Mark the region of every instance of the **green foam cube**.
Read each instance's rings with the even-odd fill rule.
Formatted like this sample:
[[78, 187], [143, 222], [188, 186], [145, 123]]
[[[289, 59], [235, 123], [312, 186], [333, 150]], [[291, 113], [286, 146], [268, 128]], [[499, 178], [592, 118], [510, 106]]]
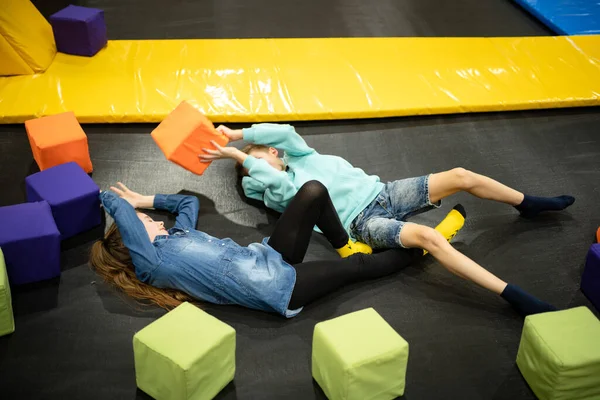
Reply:
[[0, 336], [6, 335], [14, 332], [15, 328], [12, 307], [11, 295], [5, 261], [2, 250], [0, 248]]
[[537, 397], [542, 400], [563, 400], [600, 399], [600, 322], [587, 307], [582, 306], [566, 310], [532, 315], [526, 317], [517, 356], [517, 364], [522, 374]]
[[157, 400], [201, 400], [214, 398], [234, 378], [235, 366], [236, 333], [234, 329], [191, 304], [186, 302], [175, 308], [134, 335], [133, 342], [136, 376], [136, 381], [139, 388]]
[[329, 399], [362, 400], [393, 399], [404, 394], [409, 349], [409, 345], [372, 307], [316, 324], [314, 329], [312, 359], [312, 375]]

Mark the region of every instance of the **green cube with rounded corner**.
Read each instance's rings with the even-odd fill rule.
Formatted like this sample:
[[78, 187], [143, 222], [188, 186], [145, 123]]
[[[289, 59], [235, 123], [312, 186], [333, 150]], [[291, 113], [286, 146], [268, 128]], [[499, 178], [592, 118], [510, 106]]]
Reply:
[[600, 399], [600, 322], [587, 307], [582, 306], [566, 310], [532, 315], [526, 317], [517, 356], [517, 365], [525, 379], [539, 400], [583, 400]]
[[189, 303], [185, 302], [133, 335], [133, 343], [137, 386], [149, 395], [158, 400], [208, 400], [213, 398], [234, 378], [235, 368], [236, 333], [233, 328]]
[[2, 251], [0, 248], [0, 337], [11, 333], [15, 331], [14, 317], [13, 316], [11, 295], [8, 277], [6, 267], [4, 256]]
[[314, 329], [312, 359], [312, 375], [330, 400], [378, 400], [393, 399], [404, 394], [409, 348], [408, 344], [372, 307], [316, 324]]

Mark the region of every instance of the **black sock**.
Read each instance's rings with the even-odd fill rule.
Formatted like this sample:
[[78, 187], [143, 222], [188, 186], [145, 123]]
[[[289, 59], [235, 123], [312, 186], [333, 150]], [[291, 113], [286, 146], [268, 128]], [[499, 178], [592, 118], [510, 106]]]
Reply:
[[537, 197], [525, 195], [523, 202], [515, 207], [520, 212], [523, 217], [533, 217], [544, 211], [554, 211], [563, 210], [574, 203], [575, 199], [574, 197], [565, 195], [556, 197]]
[[552, 305], [540, 300], [524, 291], [516, 285], [508, 284], [501, 295], [512, 307], [524, 317], [528, 315], [552, 311], [558, 310]]

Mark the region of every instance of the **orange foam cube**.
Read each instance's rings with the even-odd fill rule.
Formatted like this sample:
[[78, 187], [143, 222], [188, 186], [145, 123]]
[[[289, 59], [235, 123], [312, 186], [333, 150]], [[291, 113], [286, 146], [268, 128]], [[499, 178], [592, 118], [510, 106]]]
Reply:
[[152, 131], [151, 135], [156, 143], [168, 160], [198, 175], [202, 175], [210, 163], [201, 162], [198, 156], [204, 153], [203, 148], [216, 149], [209, 141], [213, 140], [221, 146], [227, 145], [229, 140], [226, 136], [217, 131], [211, 121], [187, 101], [183, 101]]
[[25, 125], [33, 156], [41, 171], [62, 164], [69, 162], [75, 162], [88, 173], [92, 172], [93, 168], [89, 153], [87, 137], [72, 111], [58, 114], [26, 121]]

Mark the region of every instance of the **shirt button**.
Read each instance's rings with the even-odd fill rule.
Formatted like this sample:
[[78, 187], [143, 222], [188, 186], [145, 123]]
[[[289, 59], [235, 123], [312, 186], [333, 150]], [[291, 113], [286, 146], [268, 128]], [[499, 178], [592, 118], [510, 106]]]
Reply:
[[211, 240], [210, 238], [208, 241], [209, 243], [213, 241]]

